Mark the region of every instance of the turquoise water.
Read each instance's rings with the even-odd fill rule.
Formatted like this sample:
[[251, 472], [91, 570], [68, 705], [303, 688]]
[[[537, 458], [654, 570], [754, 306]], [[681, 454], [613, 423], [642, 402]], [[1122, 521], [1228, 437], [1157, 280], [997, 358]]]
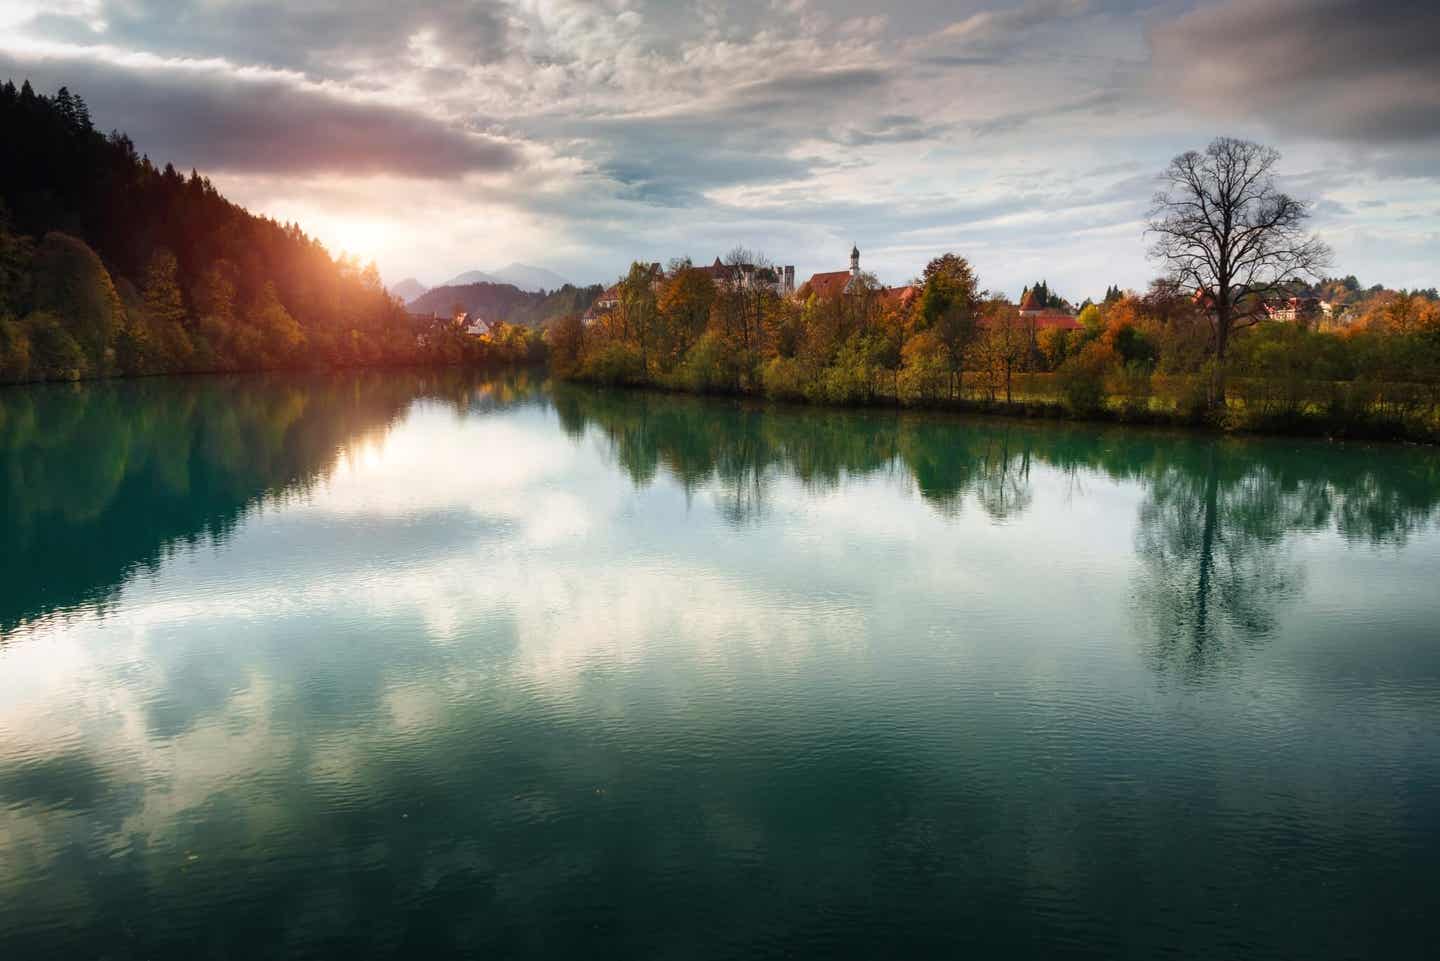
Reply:
[[530, 379], [401, 374], [188, 379], [0, 390], [0, 958], [114, 958], [443, 956], [614, 957], [1306, 957], [1417, 956], [1425, 951], [1440, 849], [1440, 452], [875, 413], [826, 412], [556, 387]]

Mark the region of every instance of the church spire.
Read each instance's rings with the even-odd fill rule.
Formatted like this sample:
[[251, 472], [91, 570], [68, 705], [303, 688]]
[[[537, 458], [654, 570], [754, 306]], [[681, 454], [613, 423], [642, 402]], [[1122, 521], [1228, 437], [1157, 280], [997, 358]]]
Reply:
[[858, 276], [860, 271], [859, 265], [860, 253], [857, 246], [852, 246], [850, 272], [853, 277]]

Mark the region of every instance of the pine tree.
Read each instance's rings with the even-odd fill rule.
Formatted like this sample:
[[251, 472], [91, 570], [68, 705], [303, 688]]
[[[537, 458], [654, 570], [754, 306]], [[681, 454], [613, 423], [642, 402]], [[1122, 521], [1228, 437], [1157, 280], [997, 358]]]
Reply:
[[178, 266], [174, 255], [166, 248], [157, 248], [150, 261], [143, 290], [143, 313], [155, 354], [151, 361], [160, 363], [162, 369], [184, 370], [191, 359], [193, 347], [185, 329], [187, 317], [178, 281]]

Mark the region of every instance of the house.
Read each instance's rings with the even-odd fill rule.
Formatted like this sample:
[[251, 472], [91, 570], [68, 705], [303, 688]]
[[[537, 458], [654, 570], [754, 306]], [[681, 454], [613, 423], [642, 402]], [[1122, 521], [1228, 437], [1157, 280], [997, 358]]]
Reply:
[[[857, 246], [852, 246], [849, 270], [817, 273], [812, 275], [795, 293], [803, 299], [813, 295], [822, 299], [829, 299], [855, 293], [860, 281], [860, 253]], [[920, 296], [921, 288], [915, 285], [881, 288], [877, 293], [883, 304], [904, 309], [914, 304]]]
[[1284, 322], [1308, 321], [1317, 318], [1322, 312], [1322, 302], [1317, 298], [1292, 296], [1288, 298], [1282, 298], [1266, 301], [1263, 307], [1269, 319]]
[[779, 266], [761, 266], [747, 263], [737, 264], [725, 264], [717, 257], [711, 266], [691, 268], [707, 275], [718, 285], [730, 285], [745, 290], [767, 288], [779, 296], [789, 296], [795, 292], [795, 269], [793, 265]]
[[1082, 326], [1077, 315], [1066, 310], [1045, 305], [1033, 289], [1027, 289], [1022, 296], [1019, 306], [1019, 318], [1036, 331], [1047, 329], [1076, 330]]
[[888, 306], [892, 306], [901, 309], [909, 309], [919, 298], [922, 291], [921, 287], [912, 284], [903, 286], [886, 288], [879, 293], [883, 302]]
[[619, 302], [619, 284], [615, 284], [604, 290], [581, 317], [581, 322], [584, 327], [591, 327], [599, 320], [613, 311]]

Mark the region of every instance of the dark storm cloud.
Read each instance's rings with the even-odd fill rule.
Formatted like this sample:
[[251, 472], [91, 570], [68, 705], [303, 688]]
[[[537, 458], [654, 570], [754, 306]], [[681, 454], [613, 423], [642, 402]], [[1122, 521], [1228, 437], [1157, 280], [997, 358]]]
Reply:
[[1428, 0], [1227, 0], [1153, 27], [1150, 36], [1155, 74], [1161, 85], [1186, 102], [1220, 116], [1248, 114], [1287, 132], [1372, 144], [1408, 144], [1440, 140], [1440, 60], [1436, 53], [1440, 32], [1440, 2]]
[[303, 4], [287, 0], [265, 0], [244, 4], [217, 4], [200, 0], [104, 0], [93, 19], [105, 22], [104, 34], [91, 30], [90, 18], [50, 14], [38, 17], [30, 26], [34, 33], [69, 42], [92, 43], [97, 41], [164, 54], [203, 57], [222, 56], [233, 60], [332, 75], [347, 75], [344, 57], [395, 58], [403, 53], [411, 35], [428, 30], [436, 46], [462, 64], [491, 62], [503, 58], [510, 40], [502, 6], [497, 0], [421, 0], [412, 3], [393, 0], [312, 0]]
[[28, 77], [40, 91], [53, 91], [63, 84], [86, 99], [98, 124], [124, 131], [158, 162], [172, 161], [183, 167], [257, 173], [300, 174], [327, 172], [355, 174], [389, 173], [422, 178], [451, 178], [470, 172], [509, 169], [520, 162], [511, 145], [390, 106], [352, 102], [279, 78], [258, 79], [191, 67], [119, 65], [91, 58], [20, 60], [0, 52], [0, 76]]

